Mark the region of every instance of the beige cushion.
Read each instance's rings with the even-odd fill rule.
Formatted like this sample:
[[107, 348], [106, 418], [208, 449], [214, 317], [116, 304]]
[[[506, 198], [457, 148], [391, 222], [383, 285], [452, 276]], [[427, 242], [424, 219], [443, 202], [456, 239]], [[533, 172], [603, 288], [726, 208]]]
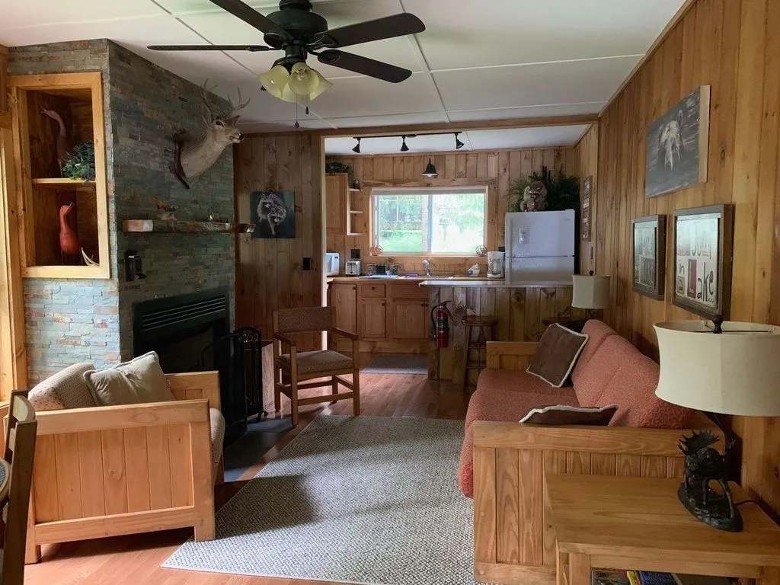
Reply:
[[94, 365], [86, 362], [71, 365], [42, 381], [29, 391], [28, 397], [34, 408], [38, 411], [79, 408], [89, 408], [97, 405], [84, 378], [84, 373], [94, 369]]
[[84, 374], [84, 378], [98, 404], [104, 406], [170, 401], [175, 400], [159, 363], [156, 352], [149, 352], [130, 361], [101, 371], [90, 370]]
[[209, 409], [210, 423], [211, 453], [213, 475], [216, 481], [219, 479], [216, 475], [218, 471], [220, 462], [222, 458], [226, 423], [225, 419], [221, 412], [217, 409]]
[[[300, 352], [296, 354], [297, 358], [298, 374], [307, 374], [317, 372], [324, 372], [341, 370], [345, 370], [353, 368], [353, 361], [349, 357], [334, 351], [328, 350], [324, 351], [320, 351]], [[290, 358], [289, 354], [282, 354], [280, 358], [282, 366], [288, 370], [290, 367]]]
[[588, 335], [575, 332], [556, 323], [549, 326], [542, 336], [529, 366], [527, 372], [539, 377], [554, 387], [562, 387], [567, 380], [580, 354], [588, 339]]

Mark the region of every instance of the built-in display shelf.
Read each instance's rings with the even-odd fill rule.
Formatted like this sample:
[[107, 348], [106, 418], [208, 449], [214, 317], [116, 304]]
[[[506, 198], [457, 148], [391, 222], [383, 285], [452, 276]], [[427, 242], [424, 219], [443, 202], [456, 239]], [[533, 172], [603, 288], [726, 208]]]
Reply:
[[124, 232], [129, 233], [232, 233], [235, 229], [235, 224], [223, 222], [199, 221], [177, 220], [143, 219], [132, 219], [123, 221], [122, 227]]
[[96, 184], [94, 180], [90, 181], [80, 180], [82, 179], [60, 178], [32, 178], [32, 185], [59, 187], [82, 187], [80, 186], [92, 187]]

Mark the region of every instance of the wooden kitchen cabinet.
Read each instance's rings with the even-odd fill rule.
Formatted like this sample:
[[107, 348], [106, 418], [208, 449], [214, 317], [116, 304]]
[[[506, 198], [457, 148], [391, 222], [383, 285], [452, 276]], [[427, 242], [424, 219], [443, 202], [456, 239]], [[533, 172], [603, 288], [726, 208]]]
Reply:
[[343, 173], [331, 174], [326, 176], [326, 228], [327, 232], [333, 235], [345, 235], [347, 231], [347, 197], [349, 192], [348, 175]]
[[361, 300], [358, 304], [358, 318], [360, 326], [360, 330], [359, 334], [362, 339], [385, 339], [387, 336], [387, 301], [383, 298], [368, 298]]
[[357, 285], [352, 283], [338, 283], [334, 282], [329, 285], [329, 305], [334, 308], [334, 323], [337, 328], [354, 333], [358, 333], [357, 318]]
[[409, 340], [426, 340], [428, 335], [429, 311], [427, 300], [411, 299], [394, 299], [391, 308], [392, 339]]

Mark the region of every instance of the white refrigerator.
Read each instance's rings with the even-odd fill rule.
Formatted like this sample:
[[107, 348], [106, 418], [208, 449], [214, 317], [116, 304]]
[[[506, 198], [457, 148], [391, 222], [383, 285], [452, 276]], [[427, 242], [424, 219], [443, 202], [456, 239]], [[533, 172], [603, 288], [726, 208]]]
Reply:
[[507, 213], [505, 221], [505, 235], [507, 282], [512, 283], [541, 281], [548, 282], [570, 282], [575, 270], [575, 210], [555, 211]]

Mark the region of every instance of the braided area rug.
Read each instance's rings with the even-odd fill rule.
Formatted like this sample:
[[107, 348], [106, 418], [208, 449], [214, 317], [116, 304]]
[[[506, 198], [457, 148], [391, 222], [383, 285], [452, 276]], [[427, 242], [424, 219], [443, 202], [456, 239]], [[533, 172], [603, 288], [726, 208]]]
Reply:
[[217, 513], [217, 539], [210, 542], [186, 542], [164, 563], [163, 567], [222, 573], [379, 585], [473, 585], [472, 501], [459, 493], [456, 482], [459, 453], [463, 437], [463, 421], [410, 418], [320, 416], [310, 423], [286, 448]]

